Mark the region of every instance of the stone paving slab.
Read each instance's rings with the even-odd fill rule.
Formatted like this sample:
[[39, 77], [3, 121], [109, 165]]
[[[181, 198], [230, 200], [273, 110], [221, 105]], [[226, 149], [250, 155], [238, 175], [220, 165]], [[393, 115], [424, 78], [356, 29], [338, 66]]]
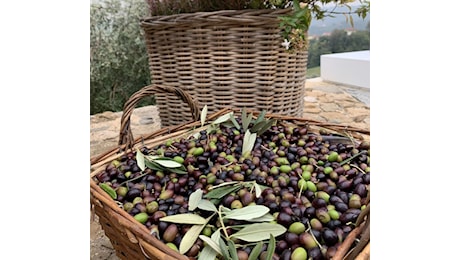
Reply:
[[[305, 85], [304, 110], [303, 117], [319, 121], [330, 122], [357, 127], [368, 130], [370, 129], [370, 121], [369, 90], [322, 81], [321, 78], [308, 79]], [[91, 156], [95, 156], [117, 146], [119, 136], [121, 112], [106, 112], [90, 116], [90, 142]], [[134, 138], [144, 134], [148, 134], [160, 129], [161, 122], [158, 112], [157, 107], [152, 105], [134, 109], [131, 118], [131, 125]], [[90, 239], [91, 253], [90, 259], [95, 260], [118, 260], [118, 259], [109, 240], [101, 229], [96, 217], [95, 221], [90, 222], [91, 235]]]

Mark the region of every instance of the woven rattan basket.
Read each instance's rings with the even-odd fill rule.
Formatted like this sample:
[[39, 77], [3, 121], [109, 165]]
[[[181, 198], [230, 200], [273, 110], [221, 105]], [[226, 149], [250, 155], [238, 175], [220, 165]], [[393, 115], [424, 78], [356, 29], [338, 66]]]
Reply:
[[[119, 147], [91, 158], [90, 187], [91, 194], [90, 199], [93, 212], [99, 217], [99, 221], [106, 235], [110, 240], [119, 258], [128, 260], [137, 259], [189, 259], [185, 256], [181, 255], [150, 234], [149, 230], [143, 225], [138, 222], [118, 205], [98, 184], [96, 175], [105, 169], [108, 164], [119, 157], [144, 146], [151, 147], [163, 143], [167, 140], [188, 135], [194, 131], [199, 131], [202, 122], [196, 121], [198, 114], [198, 108], [192, 97], [179, 88], [151, 85], [143, 88], [131, 96], [124, 106], [121, 122]], [[134, 140], [130, 127], [130, 117], [138, 101], [144, 97], [160, 93], [164, 93], [172, 97], [172, 93], [188, 105], [193, 119], [186, 123], [175, 126], [165, 127], [160, 130]], [[333, 259], [369, 259], [357, 257], [369, 252], [370, 244], [370, 199], [368, 195], [366, 210], [362, 211], [356, 223], [357, 228], [353, 229], [339, 248], [344, 247], [342, 254]], [[302, 118], [271, 114], [265, 116], [282, 121], [291, 122], [297, 125], [308, 125], [312, 133], [318, 133], [322, 130], [334, 132], [346, 133], [357, 141], [368, 140], [370, 132], [366, 130], [336, 124], [319, 122]], [[220, 116], [231, 111], [238, 112], [235, 110], [223, 109], [207, 117], [207, 122], [211, 122]], [[355, 244], [355, 239], [360, 239], [359, 243]]]
[[[207, 104], [210, 114], [226, 107], [241, 108], [245, 107], [261, 111], [263, 110], [281, 115], [302, 116], [304, 91], [306, 77], [307, 51], [288, 51], [280, 44], [284, 41], [281, 36], [278, 17], [287, 14], [289, 10], [278, 9], [274, 10], [250, 10], [205, 12], [152, 17], [141, 20], [141, 27], [144, 29], [152, 84], [180, 87], [194, 97], [200, 108]], [[179, 99], [160, 93], [155, 97], [159, 108], [162, 126], [176, 125], [187, 121], [189, 117], [187, 109]]]

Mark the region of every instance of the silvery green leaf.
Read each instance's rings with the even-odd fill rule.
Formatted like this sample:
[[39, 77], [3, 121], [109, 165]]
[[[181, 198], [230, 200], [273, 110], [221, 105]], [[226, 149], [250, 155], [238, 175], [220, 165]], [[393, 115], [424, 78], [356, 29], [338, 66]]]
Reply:
[[228, 248], [225, 242], [222, 238], [219, 238], [219, 246], [221, 250], [222, 256], [223, 256], [225, 260], [229, 260], [231, 259], [228, 251]]
[[224, 122], [229, 120], [230, 119], [230, 115], [234, 113], [233, 112], [229, 112], [229, 113], [223, 115], [218, 118], [214, 121], [211, 123], [214, 125], [216, 125]]
[[204, 195], [204, 198], [215, 199], [220, 199], [225, 196], [232, 192], [234, 192], [240, 189], [242, 187], [240, 186], [225, 186], [215, 189], [211, 190], [211, 191]]
[[222, 123], [219, 125], [221, 125], [227, 128], [232, 128], [234, 126], [232, 122], [228, 121]]
[[137, 149], [136, 154], [136, 160], [138, 167], [142, 170], [140, 171], [144, 171], [146, 166], [145, 165], [145, 160], [144, 155], [138, 150], [140, 149]]
[[201, 126], [203, 126], [205, 122], [207, 114], [208, 109], [207, 105], [205, 105], [202, 110], [201, 113], [200, 117], [201, 121]]
[[198, 260], [213, 260], [217, 257], [218, 253], [212, 248], [208, 245], [206, 245], [201, 251], [198, 256]]
[[219, 240], [221, 237], [220, 229], [217, 229], [211, 236], [211, 238], [214, 242], [218, 244], [219, 242]]
[[231, 211], [232, 211], [232, 210], [224, 206], [223, 207], [222, 205], [221, 210], [223, 213], [227, 213]]
[[263, 240], [269, 239], [271, 234], [275, 237], [280, 235], [286, 232], [286, 228], [279, 224], [271, 223], [256, 223], [247, 226], [239, 231], [229, 236], [231, 237], [243, 240], [249, 242], [257, 242]]
[[[184, 254], [192, 247], [206, 225], [207, 224], [202, 224], [200, 225], [194, 225], [187, 231], [183, 237], [179, 246], [179, 253]], [[209, 221], [209, 217], [206, 221], [206, 222]]]
[[265, 121], [261, 121], [257, 123], [256, 123], [252, 126], [250, 130], [252, 133], [256, 133], [258, 130], [264, 126], [266, 122]]
[[[233, 260], [235, 260], [239, 259], [238, 256], [236, 248], [234, 242], [232, 240], [228, 240], [228, 246], [230, 255]], [[272, 258], [268, 258], [266, 259], [270, 259]]]
[[276, 121], [277, 120], [273, 118], [265, 122], [264, 126], [261, 127], [257, 132], [258, 135], [261, 135], [262, 134], [272, 126]]
[[200, 136], [200, 132], [198, 132], [192, 135], [195, 139], [198, 139]]
[[243, 142], [242, 152], [243, 156], [251, 152], [254, 146], [257, 136], [257, 134], [255, 133], [250, 133], [250, 130], [247, 130], [244, 137]]
[[238, 183], [238, 181], [232, 181], [228, 182], [224, 182], [218, 185], [212, 187], [213, 190], [217, 189], [215, 188], [219, 188], [221, 187], [230, 185]]
[[222, 254], [221, 250], [219, 246], [219, 243], [215, 241], [209, 237], [202, 235], [201, 235], [198, 237], [215, 251], [219, 254]]
[[195, 191], [189, 196], [189, 203], [188, 201], [189, 209], [189, 210], [193, 211], [194, 210], [197, 208], [198, 204], [202, 198], [203, 191], [200, 189], [199, 189]]
[[271, 234], [270, 233], [269, 243], [267, 249], [267, 258], [265, 259], [272, 259], [273, 255], [275, 251], [276, 243], [274, 236]]
[[[215, 125], [211, 124], [206, 128], [207, 135], [208, 134], [210, 134], [216, 132], [217, 128]], [[199, 136], [198, 134], [198, 136], [197, 139]], [[199, 135], [199, 132], [198, 133]]]
[[160, 217], [160, 221], [176, 223], [181, 224], [188, 224], [201, 225], [207, 223], [206, 219], [198, 215], [191, 213], [183, 213], [185, 214], [172, 215], [161, 218]]
[[239, 130], [241, 127], [237, 121], [236, 120], [233, 114], [231, 114], [230, 119], [233, 124], [235, 127], [235, 128]]
[[143, 157], [146, 157], [144, 158], [150, 161], [152, 161], [160, 158], [160, 156], [156, 155], [147, 155]]
[[264, 118], [266, 113], [266, 110], [263, 110], [259, 115], [257, 119], [255, 120], [254, 125], [255, 125], [260, 122], [263, 121]]
[[269, 222], [274, 220], [275, 219], [274, 216], [269, 213], [266, 213], [266, 214], [260, 217], [256, 218], [249, 219], [248, 221], [253, 222]]
[[154, 162], [159, 164], [164, 167], [169, 168], [177, 168], [182, 166], [183, 165], [173, 160], [161, 160], [157, 159], [155, 160], [154, 161]]
[[203, 210], [209, 211], [216, 212], [218, 211], [216, 207], [211, 201], [207, 200], [201, 199], [198, 203], [197, 207]]
[[262, 252], [263, 242], [261, 241], [260, 240], [252, 250], [250, 255], [249, 256], [248, 260], [258, 260], [259, 258], [260, 253]]
[[243, 130], [245, 133], [248, 129], [248, 127], [251, 121], [252, 115], [253, 114], [247, 115], [245, 108], [243, 108], [242, 115], [241, 117]]
[[164, 169], [165, 168], [160, 165], [149, 160], [146, 160], [144, 161], [146, 166], [151, 169], [158, 171], [163, 171]]
[[255, 182], [254, 181], [254, 186], [256, 198], [259, 198], [261, 195], [262, 191], [260, 186]]
[[269, 208], [265, 206], [261, 205], [249, 205], [251, 206], [241, 207], [243, 208], [234, 209], [229, 212], [225, 213], [224, 219], [247, 220], [248, 220], [261, 217], [267, 213], [269, 212]]

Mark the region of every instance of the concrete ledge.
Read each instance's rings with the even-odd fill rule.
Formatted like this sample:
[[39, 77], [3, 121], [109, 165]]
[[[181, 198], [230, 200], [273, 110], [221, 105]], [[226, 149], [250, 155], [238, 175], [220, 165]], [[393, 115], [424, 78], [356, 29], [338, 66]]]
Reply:
[[323, 80], [347, 85], [366, 88], [370, 88], [370, 51], [356, 51], [354, 52], [350, 52], [321, 55], [321, 77]]

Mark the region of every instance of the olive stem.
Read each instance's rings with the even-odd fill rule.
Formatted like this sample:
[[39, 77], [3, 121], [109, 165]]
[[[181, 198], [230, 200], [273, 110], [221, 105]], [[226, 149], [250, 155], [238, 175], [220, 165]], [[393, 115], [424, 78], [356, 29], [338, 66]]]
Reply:
[[[120, 183], [120, 187], [121, 186], [127, 183], [138, 179], [143, 177], [149, 173], [144, 173], [142, 174], [141, 174], [138, 176], [129, 180], [123, 181], [125, 182]], [[128, 188], [129, 190], [129, 187]]]
[[366, 172], [361, 169], [361, 168], [356, 165], [352, 164], [350, 164], [350, 166], [356, 168], [357, 169], [364, 174], [366, 174]]
[[360, 153], [356, 154], [353, 156], [345, 160], [340, 163], [340, 166], [342, 166], [347, 163], [354, 159], [355, 158], [367, 152], [368, 151], [361, 151]]
[[229, 240], [230, 239], [225, 226], [223, 220], [221, 209], [224, 206], [220, 205], [219, 208], [218, 212], [217, 212], [219, 217], [219, 221], [220, 221], [222, 227], [221, 227], [223, 230], [227, 240]]
[[311, 226], [309, 222], [310, 221], [306, 221], [308, 226], [308, 232], [310, 233], [313, 238], [315, 242], [319, 247], [321, 250], [322, 248], [321, 244], [317, 241], [317, 240], [315, 236], [312, 232], [311, 230], [312, 230]]
[[[298, 195], [299, 200], [301, 197], [304, 185], [304, 182], [301, 183], [300, 191]], [[301, 176], [300, 176], [301, 178], [303, 177]]]

